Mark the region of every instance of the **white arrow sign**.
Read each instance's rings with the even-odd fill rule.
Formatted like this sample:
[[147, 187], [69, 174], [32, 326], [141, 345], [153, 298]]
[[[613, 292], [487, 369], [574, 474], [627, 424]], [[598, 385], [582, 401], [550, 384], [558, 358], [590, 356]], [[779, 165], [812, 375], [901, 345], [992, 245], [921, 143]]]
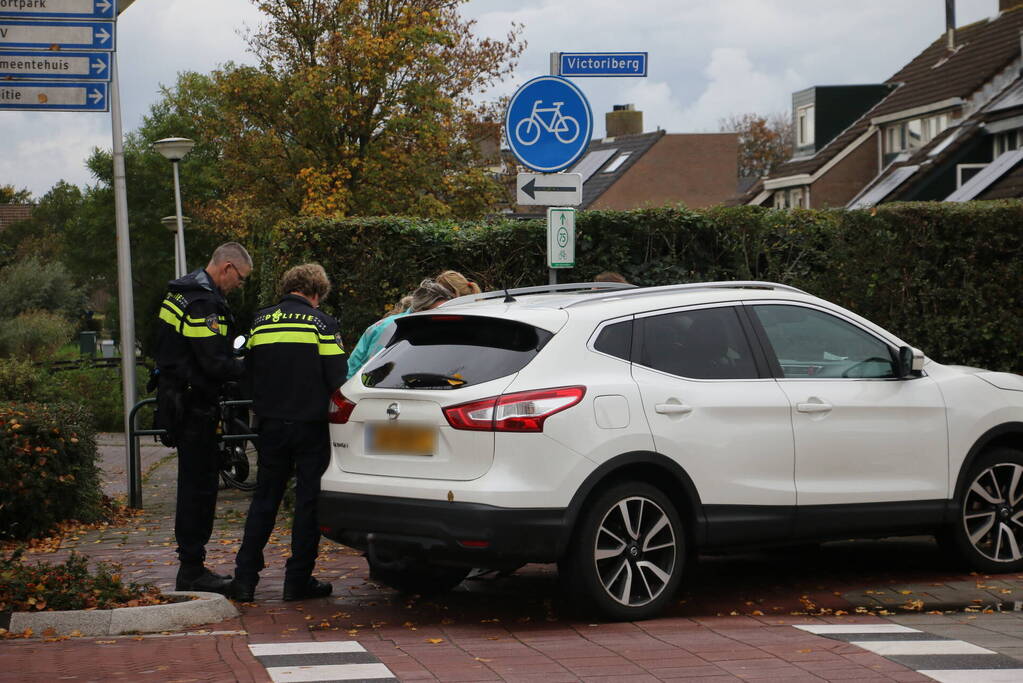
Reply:
[[109, 53], [53, 51], [26, 51], [0, 51], [0, 79], [34, 79], [38, 78], [67, 80], [72, 79], [99, 80], [110, 81], [110, 57]]
[[115, 3], [110, 0], [0, 0], [0, 16], [8, 17], [37, 18], [105, 19], [115, 19]]
[[69, 50], [80, 49], [110, 51], [114, 51], [114, 24], [106, 22], [30, 21], [16, 21], [0, 20], [0, 48], [24, 48], [54, 50]]
[[575, 266], [575, 219], [576, 209], [567, 207], [552, 207], [547, 209], [547, 255], [549, 268], [570, 268]]
[[577, 205], [582, 203], [582, 176], [578, 173], [541, 174], [536, 173], [518, 173], [516, 187], [517, 204], [522, 205]]
[[69, 83], [51, 82], [0, 81], [0, 110], [73, 111], [107, 111], [107, 83]]

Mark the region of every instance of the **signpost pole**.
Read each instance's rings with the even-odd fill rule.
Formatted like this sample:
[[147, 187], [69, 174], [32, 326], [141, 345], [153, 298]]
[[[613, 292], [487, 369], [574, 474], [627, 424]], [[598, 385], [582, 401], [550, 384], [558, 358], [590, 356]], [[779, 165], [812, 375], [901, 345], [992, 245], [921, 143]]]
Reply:
[[114, 191], [118, 276], [118, 294], [121, 352], [121, 368], [124, 412], [125, 452], [128, 459], [127, 466], [133, 475], [128, 478], [134, 484], [129, 493], [129, 507], [141, 508], [141, 481], [140, 462], [138, 458], [132, 458], [131, 437], [132, 428], [130, 416], [136, 402], [135, 353], [135, 327], [126, 187], [121, 110], [117, 61], [117, 55], [113, 52], [111, 59], [110, 105], [112, 129], [113, 181]]

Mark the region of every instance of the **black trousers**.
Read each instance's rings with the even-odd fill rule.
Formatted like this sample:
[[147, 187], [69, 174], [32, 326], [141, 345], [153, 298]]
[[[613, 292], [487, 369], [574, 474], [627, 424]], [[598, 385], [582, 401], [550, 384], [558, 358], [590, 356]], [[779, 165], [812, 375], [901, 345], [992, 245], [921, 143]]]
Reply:
[[185, 407], [177, 437], [178, 467], [175, 535], [178, 545], [177, 551], [181, 565], [190, 568], [202, 567], [205, 558], [205, 546], [211, 538], [219, 483], [219, 468], [216, 433], [218, 417], [218, 406], [214, 404], [189, 402]]
[[296, 475], [296, 493], [290, 557], [286, 562], [285, 584], [302, 584], [310, 578], [318, 553], [320, 534], [317, 519], [317, 500], [320, 490], [320, 480], [328, 465], [330, 453], [328, 424], [324, 421], [318, 422], [289, 421], [260, 417], [259, 426], [257, 487], [248, 512], [242, 544], [236, 558], [236, 580], [256, 585], [259, 571], [265, 567], [263, 551], [273, 530], [280, 504], [292, 472]]

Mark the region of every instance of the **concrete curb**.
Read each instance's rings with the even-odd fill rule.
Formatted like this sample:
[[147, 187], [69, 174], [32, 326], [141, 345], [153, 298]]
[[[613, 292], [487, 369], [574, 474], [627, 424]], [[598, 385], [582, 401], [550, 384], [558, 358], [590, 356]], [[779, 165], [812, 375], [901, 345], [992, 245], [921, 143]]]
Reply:
[[179, 630], [195, 626], [220, 622], [240, 615], [237, 609], [226, 597], [215, 593], [186, 591], [163, 593], [169, 597], [196, 597], [169, 604], [97, 610], [55, 611], [30, 613], [26, 612], [15, 612], [11, 614], [8, 629], [11, 633], [19, 633], [30, 627], [36, 636], [49, 629], [53, 629], [55, 635], [70, 635], [77, 630], [77, 635], [88, 636], [119, 635], [130, 633], [148, 633]]

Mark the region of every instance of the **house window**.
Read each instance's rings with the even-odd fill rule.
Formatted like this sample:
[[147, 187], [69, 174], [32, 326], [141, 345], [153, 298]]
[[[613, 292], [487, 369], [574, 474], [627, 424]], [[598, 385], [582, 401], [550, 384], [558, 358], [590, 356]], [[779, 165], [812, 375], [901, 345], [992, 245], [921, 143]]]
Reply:
[[774, 192], [773, 196], [774, 208], [778, 209], [782, 209], [787, 208], [787, 191], [783, 190], [779, 190]]
[[805, 187], [798, 187], [785, 190], [778, 190], [774, 192], [773, 199], [773, 205], [775, 209], [798, 208], [808, 208], [808, 189]]
[[993, 159], [1006, 152], [1015, 150], [1021, 147], [1021, 131], [1017, 129], [996, 134], [993, 137]]
[[981, 171], [987, 164], [968, 163], [966, 164], [957, 164], [957, 188], [961, 187]]
[[605, 168], [603, 169], [602, 173], [614, 173], [628, 160], [631, 155], [631, 152], [627, 152], [621, 154]]
[[797, 109], [797, 146], [801, 147], [814, 144], [815, 135], [814, 114], [815, 110], [814, 105], [808, 105]]
[[804, 192], [802, 188], [795, 188], [790, 190], [789, 199], [789, 206], [795, 208], [804, 208]]

